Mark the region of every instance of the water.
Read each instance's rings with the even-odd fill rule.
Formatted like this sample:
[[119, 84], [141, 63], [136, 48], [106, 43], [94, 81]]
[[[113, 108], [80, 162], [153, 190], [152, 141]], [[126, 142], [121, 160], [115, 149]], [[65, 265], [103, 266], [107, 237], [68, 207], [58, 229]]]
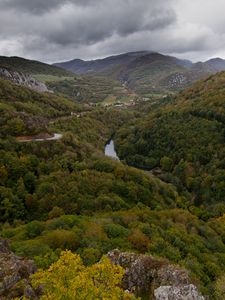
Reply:
[[119, 156], [118, 158], [116, 151], [115, 150], [114, 141], [111, 139], [108, 144], [105, 145], [105, 155], [112, 158], [119, 160]]

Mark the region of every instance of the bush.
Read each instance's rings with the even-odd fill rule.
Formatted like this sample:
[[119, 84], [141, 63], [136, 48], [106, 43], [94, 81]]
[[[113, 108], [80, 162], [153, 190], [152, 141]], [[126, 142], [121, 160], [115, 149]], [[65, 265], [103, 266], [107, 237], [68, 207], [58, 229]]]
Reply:
[[87, 248], [82, 251], [81, 256], [86, 266], [87, 265], [91, 265], [95, 263], [99, 260], [101, 256], [101, 252], [98, 249], [94, 248]]
[[134, 248], [135, 248], [141, 252], [143, 252], [142, 253], [147, 251], [150, 241], [150, 239], [143, 233], [138, 229], [134, 229], [132, 233], [128, 238], [129, 242], [130, 241]]
[[129, 230], [118, 224], [109, 224], [105, 225], [104, 229], [107, 234], [107, 235], [109, 238], [124, 237], [129, 235]]
[[74, 232], [66, 230], [61, 229], [60, 231], [59, 229], [48, 233], [47, 234], [44, 238], [45, 242], [53, 249], [61, 248], [62, 249], [76, 250], [78, 248], [79, 244], [79, 237]]
[[55, 206], [48, 214], [48, 218], [51, 219], [59, 217], [63, 215], [64, 215], [64, 210], [62, 208]]
[[29, 223], [26, 226], [26, 233], [27, 237], [32, 238], [34, 238], [40, 235], [43, 231], [45, 227], [43, 223], [39, 221], [33, 221]]

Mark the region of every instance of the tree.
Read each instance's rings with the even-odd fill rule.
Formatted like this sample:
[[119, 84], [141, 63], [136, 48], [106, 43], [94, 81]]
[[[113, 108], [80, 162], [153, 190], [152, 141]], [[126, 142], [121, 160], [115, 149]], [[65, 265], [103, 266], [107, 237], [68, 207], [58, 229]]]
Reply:
[[113, 265], [108, 258], [104, 257], [100, 262], [89, 267], [84, 266], [80, 256], [69, 251], [62, 252], [59, 260], [51, 265], [49, 269], [45, 271], [40, 271], [33, 275], [32, 281], [35, 287], [42, 286], [44, 287], [44, 292], [40, 299], [43, 300], [57, 300], [61, 299], [68, 300], [90, 300], [94, 299], [105, 300], [122, 300], [137, 299], [132, 295], [131, 295], [120, 288], [119, 285], [121, 282], [124, 272], [123, 268], [117, 265]]
[[173, 164], [172, 158], [171, 160], [169, 157], [165, 156], [160, 159], [160, 164], [163, 170], [164, 171], [168, 171], [168, 172], [172, 170]]
[[220, 300], [224, 299], [225, 295], [225, 284], [224, 286], [225, 278], [225, 273], [221, 275], [217, 280], [215, 284], [215, 294], [217, 298], [216, 299]]

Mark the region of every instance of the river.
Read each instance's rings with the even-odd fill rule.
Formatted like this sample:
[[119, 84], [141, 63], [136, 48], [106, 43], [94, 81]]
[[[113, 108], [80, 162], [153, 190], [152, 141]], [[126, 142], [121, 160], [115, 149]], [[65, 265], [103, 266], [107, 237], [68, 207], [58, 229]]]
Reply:
[[119, 158], [115, 150], [114, 141], [111, 139], [105, 146], [105, 156], [113, 158], [117, 160], [119, 160]]

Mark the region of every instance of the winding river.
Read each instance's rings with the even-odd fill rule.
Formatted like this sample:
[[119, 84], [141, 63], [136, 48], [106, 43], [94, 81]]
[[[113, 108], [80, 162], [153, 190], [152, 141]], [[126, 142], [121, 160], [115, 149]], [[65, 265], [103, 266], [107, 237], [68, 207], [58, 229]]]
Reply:
[[114, 159], [119, 160], [119, 158], [115, 150], [115, 147], [113, 139], [111, 139], [105, 146], [105, 156], [110, 157]]

